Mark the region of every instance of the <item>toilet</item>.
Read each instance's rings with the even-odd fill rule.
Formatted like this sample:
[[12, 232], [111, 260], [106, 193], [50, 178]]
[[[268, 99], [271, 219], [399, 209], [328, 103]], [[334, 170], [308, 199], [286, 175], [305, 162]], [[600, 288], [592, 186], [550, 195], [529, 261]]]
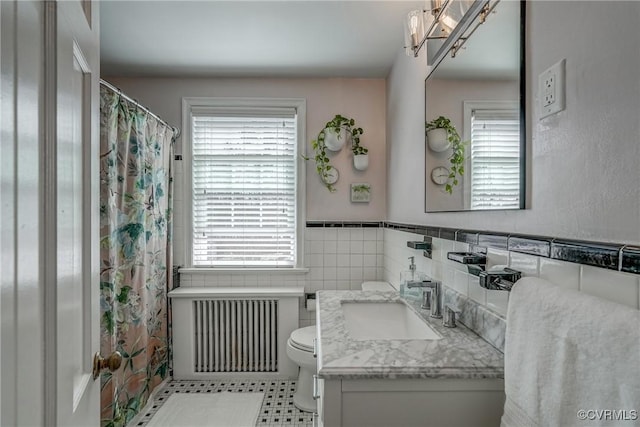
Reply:
[[364, 291], [395, 291], [396, 289], [389, 283], [385, 281], [368, 281], [362, 283], [361, 288]]
[[[310, 412], [316, 412], [317, 407], [316, 402], [313, 398], [313, 377], [317, 372], [316, 358], [314, 355], [314, 341], [316, 338], [316, 325], [297, 329], [292, 332], [287, 342], [287, 346], [286, 351], [289, 358], [300, 367], [296, 390], [293, 396], [294, 405], [300, 410]], [[363, 282], [361, 286], [363, 291], [393, 291], [395, 290], [388, 282], [376, 281]]]
[[303, 411], [312, 412], [316, 412], [316, 402], [313, 398], [313, 375], [317, 373], [316, 359], [313, 354], [314, 350], [314, 341], [316, 337], [316, 326], [310, 326], [294, 330], [289, 337], [286, 350], [288, 357], [300, 367], [296, 390], [293, 396], [294, 405], [299, 409]]

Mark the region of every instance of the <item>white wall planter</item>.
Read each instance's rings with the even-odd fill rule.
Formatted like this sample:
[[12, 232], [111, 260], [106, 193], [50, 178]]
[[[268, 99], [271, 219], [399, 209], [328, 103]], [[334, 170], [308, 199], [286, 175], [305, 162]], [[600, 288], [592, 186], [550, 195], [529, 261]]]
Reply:
[[340, 151], [344, 146], [347, 141], [348, 136], [345, 129], [341, 129], [339, 133], [336, 133], [334, 129], [330, 128], [324, 128], [325, 137], [324, 142], [326, 148], [332, 151]]
[[446, 129], [438, 128], [427, 131], [427, 141], [430, 149], [435, 152], [443, 152], [450, 148], [451, 144], [448, 139], [448, 133]]
[[363, 171], [367, 169], [369, 164], [368, 155], [369, 154], [361, 154], [359, 155], [354, 155], [353, 160], [355, 169]]

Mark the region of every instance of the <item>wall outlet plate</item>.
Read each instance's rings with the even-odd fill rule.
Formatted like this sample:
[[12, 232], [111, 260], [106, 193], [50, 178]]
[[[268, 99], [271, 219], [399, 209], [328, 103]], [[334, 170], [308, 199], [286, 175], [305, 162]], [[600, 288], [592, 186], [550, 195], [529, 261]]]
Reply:
[[566, 60], [562, 59], [541, 73], [538, 78], [538, 101], [540, 114], [539, 117], [540, 120], [551, 115], [559, 112], [565, 109], [565, 64]]

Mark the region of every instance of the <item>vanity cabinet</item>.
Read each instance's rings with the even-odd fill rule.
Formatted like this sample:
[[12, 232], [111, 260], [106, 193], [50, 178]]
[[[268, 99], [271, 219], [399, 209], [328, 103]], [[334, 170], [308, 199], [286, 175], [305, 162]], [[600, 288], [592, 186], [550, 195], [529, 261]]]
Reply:
[[444, 327], [442, 320], [431, 317], [430, 312], [421, 308], [420, 298], [401, 297], [397, 292], [351, 291], [318, 291], [317, 296], [317, 379], [315, 389], [318, 401], [315, 425], [330, 427], [485, 427], [499, 427], [504, 405], [504, 361], [503, 354], [463, 325], [453, 328]]
[[315, 425], [327, 427], [390, 427], [427, 426], [448, 427], [468, 427], [499, 426], [504, 404], [504, 380], [500, 379], [326, 379], [318, 378], [318, 413]]

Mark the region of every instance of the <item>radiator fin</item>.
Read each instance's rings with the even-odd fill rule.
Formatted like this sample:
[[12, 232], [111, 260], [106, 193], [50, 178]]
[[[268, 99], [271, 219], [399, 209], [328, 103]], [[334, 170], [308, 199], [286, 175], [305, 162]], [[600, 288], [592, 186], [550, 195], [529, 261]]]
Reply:
[[193, 307], [195, 332], [194, 364], [195, 372], [278, 372], [277, 344], [278, 340], [278, 300], [243, 300], [196, 300]]

